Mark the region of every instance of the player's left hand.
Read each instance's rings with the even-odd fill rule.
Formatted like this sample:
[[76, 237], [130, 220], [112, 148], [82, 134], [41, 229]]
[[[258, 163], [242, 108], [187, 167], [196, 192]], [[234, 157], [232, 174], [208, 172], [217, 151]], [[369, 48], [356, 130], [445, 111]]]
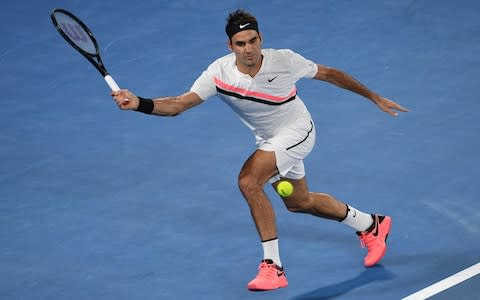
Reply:
[[401, 106], [395, 102], [386, 98], [379, 96], [374, 99], [375, 104], [382, 110], [390, 114], [390, 115], [394, 117], [398, 116], [398, 112], [396, 111], [404, 112], [408, 112], [408, 109], [405, 108]]

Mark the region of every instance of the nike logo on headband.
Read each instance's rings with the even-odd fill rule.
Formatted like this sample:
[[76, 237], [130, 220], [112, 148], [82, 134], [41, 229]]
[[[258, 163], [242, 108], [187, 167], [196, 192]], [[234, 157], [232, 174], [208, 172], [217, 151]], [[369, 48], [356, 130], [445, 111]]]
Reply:
[[249, 23], [245, 23], [247, 24], [240, 24], [239, 27], [241, 29], [245, 28], [247, 26], [251, 24]]

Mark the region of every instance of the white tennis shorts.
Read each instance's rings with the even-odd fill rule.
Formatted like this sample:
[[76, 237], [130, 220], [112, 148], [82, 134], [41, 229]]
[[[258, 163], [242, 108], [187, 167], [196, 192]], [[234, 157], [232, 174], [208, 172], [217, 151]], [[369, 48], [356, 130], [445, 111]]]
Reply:
[[305, 175], [305, 169], [303, 161], [312, 150], [315, 144], [316, 134], [315, 127], [313, 121], [310, 121], [307, 126], [305, 126], [298, 128], [283, 128], [280, 133], [269, 139], [257, 138], [257, 149], [265, 151], [271, 151], [275, 152], [276, 159], [276, 163], [279, 174], [271, 178], [268, 182], [273, 183], [277, 181], [282, 177], [292, 179], [302, 179]]

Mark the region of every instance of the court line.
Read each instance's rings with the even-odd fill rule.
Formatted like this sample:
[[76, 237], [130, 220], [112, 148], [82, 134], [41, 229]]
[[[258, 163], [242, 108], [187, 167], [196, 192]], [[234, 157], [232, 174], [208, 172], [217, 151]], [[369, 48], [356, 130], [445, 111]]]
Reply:
[[480, 274], [480, 262], [472, 266], [446, 278], [415, 293], [402, 299], [403, 300], [412, 300], [425, 299], [441, 292], [470, 278]]

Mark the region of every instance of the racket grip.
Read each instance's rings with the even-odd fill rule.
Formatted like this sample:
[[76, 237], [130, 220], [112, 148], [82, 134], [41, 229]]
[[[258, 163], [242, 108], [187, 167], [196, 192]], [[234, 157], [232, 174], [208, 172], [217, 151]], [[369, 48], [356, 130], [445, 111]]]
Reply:
[[113, 92], [114, 91], [119, 91], [120, 89], [118, 85], [115, 81], [110, 75], [106, 75], [104, 78], [106, 82]]

